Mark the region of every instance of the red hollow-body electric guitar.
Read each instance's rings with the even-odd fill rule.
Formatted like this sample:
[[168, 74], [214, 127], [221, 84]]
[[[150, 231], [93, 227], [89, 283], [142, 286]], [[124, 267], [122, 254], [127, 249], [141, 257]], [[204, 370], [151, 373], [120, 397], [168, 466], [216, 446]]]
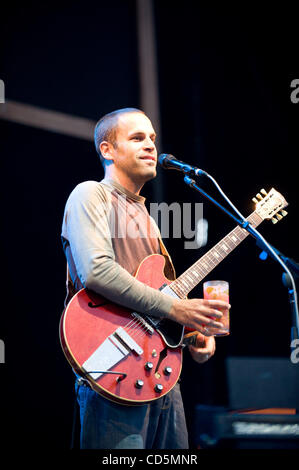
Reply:
[[[63, 312], [60, 323], [60, 342], [65, 355], [75, 372], [86, 379], [94, 390], [108, 399], [124, 405], [141, 405], [155, 400], [168, 393], [178, 381], [182, 365], [182, 346], [196, 338], [196, 332], [189, 331], [185, 335], [185, 327], [172, 321], [134, 312], [115, 304], [87, 289], [81, 289], [71, 300]], [[171, 296], [183, 298], [236, 247], [248, 236], [247, 231], [238, 226], [226, 236], [179, 277], [172, 282], [164, 276], [165, 258], [161, 255], [151, 255], [144, 260], [139, 267], [135, 276], [140, 281]], [[271, 219], [275, 223], [287, 213], [283, 210], [287, 203], [281, 194], [272, 188], [269, 194], [262, 190], [264, 197], [259, 194], [254, 199], [257, 208], [247, 219], [255, 228], [265, 219]]]

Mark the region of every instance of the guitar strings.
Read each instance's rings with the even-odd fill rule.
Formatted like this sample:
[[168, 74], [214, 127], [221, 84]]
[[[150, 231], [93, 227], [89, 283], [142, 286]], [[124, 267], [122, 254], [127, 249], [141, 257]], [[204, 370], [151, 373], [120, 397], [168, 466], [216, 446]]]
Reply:
[[140, 319], [136, 318], [134, 318], [125, 325], [124, 328], [128, 333], [129, 331], [132, 335], [136, 332], [135, 337], [140, 337], [142, 333], [146, 333], [147, 329]]

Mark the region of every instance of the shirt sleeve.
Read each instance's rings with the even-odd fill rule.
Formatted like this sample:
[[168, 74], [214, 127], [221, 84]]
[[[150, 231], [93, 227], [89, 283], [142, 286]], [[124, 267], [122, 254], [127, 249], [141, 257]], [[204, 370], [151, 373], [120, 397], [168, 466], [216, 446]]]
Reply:
[[62, 230], [62, 238], [68, 243], [78, 276], [82, 285], [105, 297], [109, 300], [141, 313], [145, 313], [155, 316], [164, 316], [168, 314], [173, 302], [173, 298], [159, 291], [140, 282], [116, 262], [109, 227], [109, 206], [110, 202], [106, 192], [99, 183], [90, 181], [78, 185], [71, 194], [66, 205]]

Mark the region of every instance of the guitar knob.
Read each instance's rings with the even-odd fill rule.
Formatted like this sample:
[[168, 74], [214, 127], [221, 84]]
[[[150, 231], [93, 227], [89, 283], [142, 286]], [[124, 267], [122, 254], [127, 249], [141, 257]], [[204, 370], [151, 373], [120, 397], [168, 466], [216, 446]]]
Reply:
[[152, 362], [148, 362], [145, 364], [145, 368], [147, 371], [151, 371], [153, 368], [153, 364]]
[[164, 374], [168, 376], [172, 373], [172, 368], [168, 366], [164, 368]]
[[135, 385], [136, 388], [141, 389], [143, 387], [144, 383], [141, 379], [137, 379], [139, 380], [136, 380]]
[[161, 393], [163, 389], [163, 385], [161, 384], [156, 384], [154, 388], [154, 389], [157, 393]]

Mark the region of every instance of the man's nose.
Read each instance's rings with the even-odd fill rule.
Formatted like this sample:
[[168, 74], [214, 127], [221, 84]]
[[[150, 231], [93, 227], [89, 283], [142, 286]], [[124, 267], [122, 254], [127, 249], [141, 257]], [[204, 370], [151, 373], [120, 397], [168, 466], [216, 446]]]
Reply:
[[149, 136], [145, 141], [144, 143], [145, 147], [146, 148], [151, 150], [155, 150], [156, 146], [155, 148], [155, 143], [153, 141]]

